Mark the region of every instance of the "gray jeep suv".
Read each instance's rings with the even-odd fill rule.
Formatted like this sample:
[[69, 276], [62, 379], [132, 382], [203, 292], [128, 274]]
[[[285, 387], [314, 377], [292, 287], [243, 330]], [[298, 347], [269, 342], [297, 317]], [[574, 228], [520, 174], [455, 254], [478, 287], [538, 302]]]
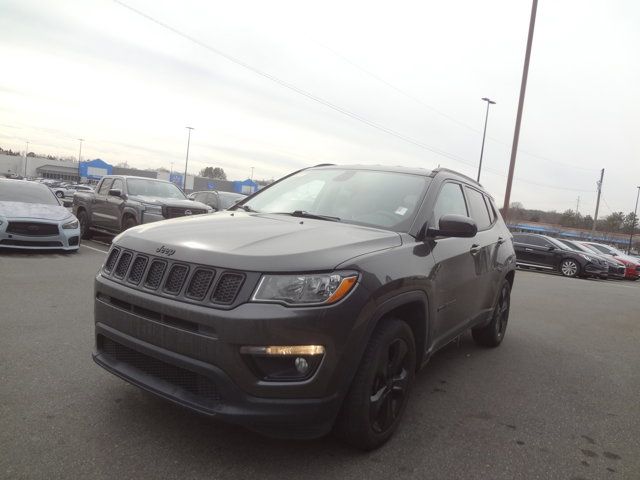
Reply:
[[117, 236], [95, 281], [95, 363], [131, 383], [195, 411], [229, 421], [275, 437], [318, 438], [333, 429], [350, 444], [370, 450], [384, 443], [393, 434], [405, 409], [414, 376], [432, 354], [470, 328], [478, 345], [497, 347], [504, 338], [515, 271], [515, 256], [511, 237], [491, 197], [475, 181], [451, 171], [379, 167], [321, 165], [295, 172], [244, 200], [227, 212], [181, 218], [132, 228]]

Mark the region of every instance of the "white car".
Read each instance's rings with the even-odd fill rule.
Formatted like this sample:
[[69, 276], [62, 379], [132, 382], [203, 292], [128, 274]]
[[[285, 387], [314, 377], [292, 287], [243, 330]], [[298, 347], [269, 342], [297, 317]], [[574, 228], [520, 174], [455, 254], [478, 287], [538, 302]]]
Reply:
[[61, 202], [47, 186], [33, 182], [17, 180], [0, 179], [0, 248], [39, 249], [60, 249], [68, 251], [78, 251], [80, 243], [80, 232], [78, 220]]

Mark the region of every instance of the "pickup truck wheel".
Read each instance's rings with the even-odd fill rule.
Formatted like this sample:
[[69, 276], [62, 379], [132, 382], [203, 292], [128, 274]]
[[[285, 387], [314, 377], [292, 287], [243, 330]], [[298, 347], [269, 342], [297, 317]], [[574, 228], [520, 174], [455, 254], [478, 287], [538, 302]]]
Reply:
[[472, 329], [472, 336], [476, 344], [487, 347], [495, 347], [499, 346], [504, 338], [508, 321], [510, 308], [510, 286], [509, 282], [505, 280], [502, 286], [490, 323], [484, 327]]
[[87, 212], [83, 210], [78, 212], [77, 217], [80, 225], [81, 239], [87, 240], [91, 239], [93, 233], [90, 228], [89, 223], [89, 218]]
[[123, 221], [123, 231], [128, 230], [128, 229], [136, 226], [138, 224], [137, 223], [134, 217], [128, 216]]
[[355, 447], [365, 450], [372, 450], [384, 444], [396, 430], [406, 406], [415, 373], [416, 363], [415, 343], [412, 331], [406, 323], [397, 319], [387, 319], [376, 328], [366, 349], [359, 368], [343, 404], [341, 412], [337, 421], [335, 431], [345, 441]]

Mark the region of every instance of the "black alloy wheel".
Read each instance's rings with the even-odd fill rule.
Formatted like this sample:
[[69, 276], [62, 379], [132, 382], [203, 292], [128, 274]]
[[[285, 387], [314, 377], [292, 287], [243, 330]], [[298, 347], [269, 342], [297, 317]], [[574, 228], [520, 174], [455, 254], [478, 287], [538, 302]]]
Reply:
[[472, 336], [475, 342], [479, 345], [489, 347], [496, 347], [500, 345], [504, 338], [508, 322], [510, 309], [510, 283], [505, 279], [501, 288], [493, 313], [491, 321], [486, 326], [472, 329]]
[[366, 348], [359, 367], [343, 405], [335, 426], [335, 432], [349, 444], [363, 450], [372, 450], [384, 444], [392, 435], [398, 426], [407, 404], [416, 368], [415, 342], [412, 330], [406, 322], [392, 317], [384, 320], [376, 328]]

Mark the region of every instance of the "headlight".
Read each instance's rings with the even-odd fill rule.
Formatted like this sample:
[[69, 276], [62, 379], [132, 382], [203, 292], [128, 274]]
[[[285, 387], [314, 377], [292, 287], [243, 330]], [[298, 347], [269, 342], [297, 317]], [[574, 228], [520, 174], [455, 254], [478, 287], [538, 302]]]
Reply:
[[158, 205], [153, 204], [149, 204], [143, 203], [144, 211], [148, 213], [160, 215], [162, 215], [162, 207]]
[[253, 301], [273, 302], [284, 303], [290, 305], [322, 305], [335, 303], [346, 296], [354, 287], [358, 278], [358, 274], [354, 272], [338, 272], [327, 274], [276, 275], [264, 275], [257, 289], [252, 298]]
[[588, 261], [592, 262], [594, 261], [593, 258], [588, 255], [584, 254], [579, 254], [582, 258]]
[[79, 223], [78, 220], [74, 220], [72, 221], [71, 221], [62, 225], [62, 228], [65, 229], [76, 229], [79, 227]]

